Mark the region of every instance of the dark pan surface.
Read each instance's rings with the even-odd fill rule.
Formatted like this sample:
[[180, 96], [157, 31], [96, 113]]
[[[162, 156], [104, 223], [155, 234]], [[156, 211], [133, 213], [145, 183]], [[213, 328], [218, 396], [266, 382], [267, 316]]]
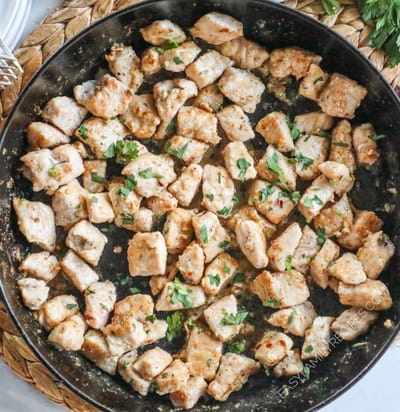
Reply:
[[[398, 153], [400, 143], [397, 134], [400, 129], [400, 105], [393, 91], [367, 60], [344, 40], [316, 21], [284, 7], [259, 0], [202, 1], [186, 0], [163, 0], [143, 3], [98, 22], [67, 44], [41, 68], [18, 101], [4, 129], [0, 151], [0, 219], [2, 229], [0, 243], [0, 282], [5, 301], [23, 335], [41, 359], [76, 392], [104, 411], [131, 411], [170, 410], [169, 400], [156, 397], [143, 398], [134, 393], [121, 379], [104, 374], [81, 356], [57, 351], [47, 344], [46, 337], [30, 313], [22, 306], [15, 282], [18, 276], [16, 272], [16, 250], [26, 253], [29, 247], [17, 229], [16, 218], [11, 209], [11, 198], [16, 195], [35, 199], [30, 190], [30, 183], [20, 177], [18, 160], [25, 147], [24, 130], [29, 122], [38, 118], [36, 109], [43, 106], [48, 99], [57, 95], [71, 95], [73, 86], [98, 74], [100, 68], [105, 68], [103, 56], [115, 41], [131, 44], [139, 54], [144, 48], [138, 29], [159, 18], [169, 18], [186, 28], [205, 12], [216, 10], [233, 15], [244, 23], [246, 36], [270, 49], [285, 46], [297, 46], [323, 55], [323, 67], [329, 71], [337, 71], [351, 77], [368, 87], [369, 92], [353, 123], [372, 121], [379, 134], [386, 134], [388, 138], [378, 142], [383, 153], [382, 169], [369, 171], [363, 170], [358, 171], [360, 185], [355, 189], [353, 198], [357, 206], [364, 209], [377, 209], [385, 222], [385, 229], [400, 252], [400, 208], [397, 194], [387, 194], [386, 189], [400, 189]], [[208, 400], [202, 404], [219, 411], [304, 411], [320, 406], [340, 393], [365, 372], [389, 344], [398, 329], [400, 320], [400, 278], [398, 274], [399, 261], [397, 255], [381, 278], [389, 285], [394, 301], [392, 309], [380, 315], [379, 320], [364, 339], [368, 343], [356, 349], [347, 344], [333, 342], [334, 349], [328, 359], [310, 364], [310, 379], [301, 381], [300, 377], [277, 379], [260, 374], [253, 377], [243, 390], [232, 395], [226, 403], [218, 403]], [[121, 244], [132, 236], [130, 232], [120, 231], [108, 245], [99, 268], [101, 277], [119, 281], [128, 274], [124, 256], [113, 254], [113, 244]], [[293, 110], [266, 93], [263, 106], [252, 118], [253, 123], [266, 111], [281, 109], [285, 111], [305, 112], [314, 109], [313, 105], [300, 99]], [[336, 315], [342, 310], [335, 295], [328, 292], [322, 294], [313, 289], [312, 298], [319, 314]], [[133, 285], [145, 290], [145, 281], [135, 281], [132, 285], [119, 287], [119, 298], [124, 297]], [[383, 321], [390, 318], [395, 326], [391, 329], [384, 328]], [[288, 384], [288, 392], [281, 390], [284, 384]], [[193, 410], [205, 410], [203, 405]]]

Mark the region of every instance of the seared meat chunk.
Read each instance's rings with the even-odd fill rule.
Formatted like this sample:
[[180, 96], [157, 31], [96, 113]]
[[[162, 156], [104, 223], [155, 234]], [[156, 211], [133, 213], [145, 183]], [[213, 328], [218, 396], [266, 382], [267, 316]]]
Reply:
[[77, 300], [75, 296], [71, 295], [60, 295], [46, 301], [40, 309], [39, 311], [38, 318], [39, 323], [47, 330], [51, 330], [66, 319], [74, 315], [79, 312], [79, 308]]
[[159, 347], [154, 348], [149, 350], [140, 355], [134, 364], [133, 369], [142, 376], [145, 380], [152, 380], [157, 376], [170, 365], [173, 360], [171, 355], [167, 352]]
[[302, 232], [302, 236], [295, 250], [291, 259], [291, 266], [295, 269], [299, 271], [304, 274], [308, 272], [310, 266], [310, 262], [318, 252], [320, 248], [319, 240], [317, 235], [308, 225], [304, 225]]
[[266, 368], [274, 366], [284, 359], [292, 348], [293, 346], [293, 342], [291, 338], [287, 335], [281, 332], [273, 331], [268, 331], [263, 337], [257, 344], [255, 348], [255, 358]]
[[180, 72], [184, 71], [187, 66], [193, 62], [201, 51], [200, 47], [199, 47], [192, 41], [187, 41], [175, 48], [170, 49], [163, 52], [160, 56], [160, 63], [163, 68], [168, 71], [175, 72]]
[[240, 106], [234, 104], [226, 107], [219, 111], [216, 115], [218, 119], [220, 125], [229, 140], [234, 141], [242, 141], [242, 142], [250, 140], [254, 138], [255, 134], [251, 126], [249, 119]]
[[299, 89], [299, 94], [311, 100], [318, 101], [319, 98], [322, 91], [327, 84], [329, 80], [330, 75], [325, 72], [316, 64], [312, 63], [309, 67], [307, 73], [300, 84]]
[[322, 247], [311, 262], [310, 265], [310, 273], [314, 282], [318, 284], [321, 288], [325, 289], [328, 285], [328, 277], [329, 279], [328, 269], [331, 262], [338, 258], [340, 251], [339, 246], [329, 239], [326, 239]]
[[174, 359], [171, 363], [161, 374], [159, 374], [155, 380], [157, 387], [156, 393], [160, 395], [163, 395], [180, 390], [180, 389], [185, 388], [190, 376], [189, 370], [187, 365], [179, 359]]
[[177, 199], [169, 192], [165, 188], [162, 192], [156, 195], [149, 197], [147, 200], [148, 207], [151, 209], [156, 217], [163, 216], [168, 212], [172, 211], [177, 207], [178, 203]]
[[196, 22], [190, 32], [193, 37], [200, 38], [210, 44], [214, 45], [218, 45], [234, 39], [243, 35], [243, 26], [241, 22], [228, 15], [217, 12], [212, 12], [204, 15], [199, 19]]
[[176, 24], [169, 20], [165, 19], [163, 20], [158, 20], [154, 21], [149, 25], [145, 27], [140, 29], [140, 31], [145, 41], [152, 44], [156, 46], [161, 46], [168, 45], [169, 42], [174, 42], [178, 44], [182, 43], [186, 40], [186, 36], [183, 30]]
[[60, 266], [56, 257], [48, 252], [44, 251], [42, 252], [34, 253], [30, 253], [22, 262], [18, 269], [20, 273], [27, 277], [31, 277], [48, 282], [56, 277], [60, 270]]
[[177, 408], [189, 409], [193, 408], [202, 396], [206, 394], [207, 390], [207, 383], [202, 377], [198, 376], [191, 376], [188, 380], [185, 386], [180, 388], [179, 390], [175, 391], [170, 394], [170, 399], [174, 407]]
[[166, 143], [166, 149], [167, 153], [175, 156], [186, 163], [199, 163], [210, 146], [208, 144], [191, 138], [185, 137], [179, 135], [175, 135]]
[[303, 373], [304, 366], [302, 361], [298, 349], [289, 350], [286, 357], [274, 367], [273, 371], [275, 376], [279, 377], [286, 376], [284, 377], [294, 376], [298, 376], [298, 374]]
[[299, 272], [292, 270], [291, 274], [279, 272], [275, 273], [264, 271], [253, 280], [251, 286], [251, 291], [258, 296], [265, 306], [268, 306], [276, 308], [284, 308], [305, 303], [309, 297], [310, 293], [304, 276]]
[[175, 182], [170, 185], [168, 189], [175, 197], [182, 206], [189, 206], [197, 193], [199, 189], [203, 174], [203, 170], [201, 166], [196, 164], [191, 164], [187, 167], [181, 170], [181, 174], [175, 181]]
[[286, 115], [281, 112], [272, 112], [261, 118], [258, 123], [255, 130], [262, 135], [267, 143], [274, 146], [278, 151], [286, 152], [294, 150], [294, 145], [293, 140], [291, 136], [291, 132], [287, 123]]
[[367, 93], [367, 89], [356, 82], [338, 73], [333, 73], [328, 83], [321, 92], [318, 102], [323, 112], [335, 117], [339, 117], [351, 119], [355, 117], [355, 111], [360, 105]]
[[134, 362], [135, 362], [138, 356], [136, 350], [133, 350], [128, 352], [119, 358], [118, 363], [118, 371], [121, 376], [125, 381], [131, 385], [133, 389], [141, 395], [146, 396], [150, 389], [151, 381], [145, 379], [138, 373], [133, 369]]
[[107, 242], [107, 237], [101, 233], [99, 229], [86, 220], [82, 220], [76, 224], [70, 229], [66, 238], [66, 246], [70, 248], [78, 254], [82, 258], [92, 265], [97, 266], [105, 245]]
[[367, 277], [364, 271], [361, 263], [354, 254], [346, 252], [338, 259], [333, 262], [329, 265], [328, 270], [329, 274], [347, 284], [359, 284], [365, 281]]
[[56, 128], [46, 123], [40, 122], [33, 122], [28, 125], [27, 130], [27, 137], [29, 145], [34, 149], [49, 148], [56, 146], [60, 144], [65, 144], [70, 142], [70, 138]]
[[83, 107], [77, 104], [75, 100], [66, 96], [57, 96], [49, 100], [42, 111], [41, 115], [44, 120], [55, 126], [68, 136], [72, 136], [75, 130], [80, 124], [87, 113], [87, 110]]
[[354, 128], [353, 133], [353, 144], [355, 151], [357, 162], [360, 165], [371, 165], [375, 164], [379, 161], [380, 157], [376, 141], [373, 140], [373, 138], [376, 134], [373, 126], [369, 123], [365, 123], [358, 126]]
[[334, 121], [333, 117], [321, 112], [310, 112], [295, 116], [294, 122], [298, 130], [303, 133], [310, 134], [314, 134], [318, 135], [319, 132], [329, 130], [333, 127]]
[[192, 284], [198, 284], [203, 276], [205, 259], [204, 255], [203, 250], [199, 244], [193, 241], [183, 252], [178, 258], [177, 267], [183, 278], [187, 283]]
[[166, 221], [164, 225], [163, 232], [168, 253], [175, 254], [181, 253], [188, 245], [192, 239], [193, 233], [192, 218], [194, 214], [193, 211], [180, 208], [175, 208], [169, 212], [168, 212]]
[[223, 94], [234, 103], [240, 106], [246, 113], [254, 113], [257, 105], [261, 100], [261, 96], [265, 89], [264, 83], [256, 76], [250, 72], [232, 67], [228, 67], [218, 82], [218, 86]]
[[84, 162], [84, 168], [85, 170], [82, 177], [83, 186], [88, 192], [93, 193], [99, 193], [104, 191], [105, 185], [104, 183], [100, 183], [100, 181], [107, 181], [106, 176], [107, 162], [103, 160], [88, 160]]
[[86, 331], [87, 327], [84, 319], [80, 313], [70, 317], [54, 327], [48, 336], [48, 340], [60, 350], [72, 351], [76, 351], [80, 350], [83, 344], [84, 340], [84, 335]]
[[159, 48], [154, 47], [150, 47], [143, 52], [141, 56], [141, 69], [146, 77], [151, 76], [157, 73], [161, 70], [160, 57], [160, 53], [157, 49]]
[[205, 87], [200, 90], [193, 104], [193, 105], [209, 112], [218, 112], [222, 105], [223, 105], [224, 97], [215, 84], [210, 85]]
[[130, 274], [132, 276], [141, 276], [162, 275], [166, 272], [167, 250], [163, 235], [159, 232], [154, 232], [152, 233], [136, 233], [130, 241], [127, 254]]
[[101, 329], [106, 326], [109, 316], [113, 309], [116, 301], [116, 289], [113, 283], [109, 281], [105, 281], [103, 282], [94, 282], [89, 285], [85, 292], [85, 319], [88, 325], [94, 329]]
[[16, 282], [21, 294], [24, 305], [28, 307], [31, 310], [39, 310], [46, 301], [48, 297], [49, 292], [49, 288], [44, 281], [33, 278], [26, 278], [20, 279]]
[[239, 141], [229, 143], [224, 149], [223, 152], [225, 165], [229, 172], [232, 178], [237, 180], [244, 181], [256, 178], [257, 173], [254, 167], [254, 162], [252, 157], [249, 153], [245, 145], [240, 141]]
[[353, 173], [356, 167], [356, 163], [355, 158], [353, 151], [352, 138], [352, 127], [350, 123], [346, 120], [341, 120], [336, 126], [333, 130], [332, 134], [331, 149], [330, 153], [329, 160], [346, 165], [350, 171], [350, 173]]
[[330, 352], [329, 340], [330, 338], [330, 326], [335, 318], [328, 316], [319, 316], [314, 319], [311, 328], [306, 331], [305, 337], [302, 348], [301, 358], [304, 360], [310, 359], [318, 357], [318, 358], [322, 357], [323, 358], [328, 356]]
[[18, 219], [18, 223], [19, 229], [28, 241], [35, 244], [51, 253], [55, 248], [56, 244], [56, 231], [54, 213], [51, 207], [41, 202], [31, 201], [21, 198], [13, 198], [13, 206]]
[[331, 329], [339, 336], [343, 339], [349, 341], [356, 339], [359, 336], [367, 332], [370, 326], [375, 323], [378, 317], [378, 313], [360, 308], [351, 308], [342, 312], [335, 320], [331, 325]]
[[108, 222], [111, 223], [115, 217], [113, 209], [108, 193], [104, 192], [105, 193], [86, 194], [85, 198], [89, 221], [93, 223], [104, 223]]
[[235, 275], [238, 268], [240, 264], [232, 257], [226, 253], [221, 253], [210, 263], [209, 263], [204, 272], [204, 276], [201, 282], [201, 285], [207, 295], [213, 296], [218, 294]]
[[106, 74], [95, 81], [91, 80], [83, 83], [74, 87], [74, 93], [75, 99], [89, 111], [92, 115], [107, 119], [125, 113], [128, 107], [132, 94], [128, 89], [126, 85], [114, 77]]
[[255, 373], [260, 369], [260, 365], [252, 359], [242, 355], [232, 353], [223, 354], [217, 374], [214, 380], [209, 384], [207, 393], [215, 399], [219, 401], [225, 401], [232, 392], [239, 391], [248, 380], [249, 376]]
[[350, 173], [349, 169], [343, 163], [339, 163], [331, 161], [327, 161], [320, 164], [318, 167], [322, 174], [323, 174], [327, 177], [335, 192], [339, 196], [340, 196], [350, 191], [353, 186], [354, 182], [354, 177]]

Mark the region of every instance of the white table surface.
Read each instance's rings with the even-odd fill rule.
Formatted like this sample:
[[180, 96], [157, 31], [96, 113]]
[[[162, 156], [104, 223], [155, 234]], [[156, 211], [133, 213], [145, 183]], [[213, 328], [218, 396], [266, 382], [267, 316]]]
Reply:
[[[360, 411], [367, 412], [396, 412], [400, 411], [399, 401], [400, 397], [400, 389], [399, 384], [400, 378], [400, 344], [392, 346], [369, 372], [354, 386], [342, 396], [321, 410], [321, 412], [356, 412]], [[9, 370], [8, 366], [0, 361], [0, 412], [65, 412], [67, 409], [53, 403], [43, 395], [21, 380]], [[61, 0], [33, 0], [31, 15], [21, 38], [25, 38], [35, 26], [41, 20], [52, 10], [61, 4]]]

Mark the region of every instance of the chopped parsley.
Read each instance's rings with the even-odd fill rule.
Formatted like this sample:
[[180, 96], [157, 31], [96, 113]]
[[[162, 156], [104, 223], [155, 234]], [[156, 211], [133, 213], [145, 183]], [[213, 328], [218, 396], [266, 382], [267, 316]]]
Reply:
[[235, 314], [224, 311], [224, 317], [221, 319], [220, 324], [221, 326], [236, 325], [242, 324], [249, 314], [249, 312], [244, 310], [240, 310]]
[[325, 233], [325, 229], [322, 227], [318, 227], [317, 230], [317, 243], [318, 245], [322, 245], [325, 241], [326, 237]]
[[157, 320], [157, 316], [154, 314], [152, 315], [150, 315], [145, 318], [145, 320], [150, 322], [153, 323]]
[[344, 213], [341, 211], [337, 209], [334, 210], [334, 211], [337, 216], [342, 217], [343, 217]]
[[353, 344], [352, 347], [353, 348], [355, 349], [361, 347], [365, 346], [369, 343], [367, 342], [357, 342]]
[[286, 120], [288, 127], [289, 127], [291, 136], [294, 141], [298, 138], [300, 134], [300, 130], [298, 129], [295, 121], [293, 120], [288, 116], [286, 116]]
[[324, 130], [320, 130], [317, 132], [317, 136], [325, 138], [331, 138], [332, 136], [330, 132]]
[[218, 244], [219, 248], [224, 249], [225, 249], [229, 246], [230, 242], [226, 240], [225, 240], [223, 241], [222, 241]]
[[287, 274], [291, 274], [292, 268], [292, 255], [290, 255], [286, 258], [285, 263], [285, 270], [289, 273]]
[[67, 161], [60, 161], [49, 168], [48, 173], [50, 177], [55, 178], [57, 177], [57, 173], [56, 166], [61, 165], [59, 164], [67, 163]]
[[173, 62], [178, 65], [181, 64], [185, 63], [184, 62], [179, 56], [174, 56], [173, 58]]
[[307, 353], [311, 353], [314, 349], [312, 345], [308, 345], [304, 348], [304, 352]]
[[248, 169], [251, 165], [250, 161], [249, 163], [245, 158], [239, 158], [237, 161], [237, 165], [240, 171], [239, 175], [239, 179], [241, 180], [245, 180], [246, 174]]
[[332, 142], [332, 145], [340, 147], [347, 147], [350, 145], [346, 142], [340, 141], [334, 141], [336, 142]]
[[149, 179], [153, 178], [157, 179], [161, 179], [163, 176], [157, 173], [153, 173], [153, 171], [151, 167], [148, 168], [144, 170], [139, 172], [139, 176], [143, 178], [144, 179]]
[[167, 316], [166, 320], [168, 327], [166, 335], [167, 336], [167, 340], [170, 342], [176, 338], [178, 338], [182, 336], [184, 331], [183, 324], [183, 316], [181, 312], [176, 311], [172, 315], [168, 316]]
[[206, 198], [207, 198], [211, 201], [215, 200], [214, 199], [214, 195], [212, 194], [205, 194]]
[[208, 243], [208, 234], [206, 225], [202, 225], [200, 229], [201, 242], [202, 241], [204, 243]]
[[370, 136], [369, 138], [373, 141], [375, 142], [380, 140], [386, 138], [386, 135], [380, 134], [382, 135], [373, 134], [375, 135]]
[[222, 177], [221, 172], [218, 172], [217, 176], [217, 180], [220, 185], [222, 181]]
[[188, 296], [192, 293], [192, 290], [191, 290], [178, 279], [180, 278], [175, 278], [173, 284], [173, 290], [170, 299], [171, 304], [181, 303], [183, 307], [188, 308], [193, 307], [193, 303], [192, 302], [188, 300]]
[[100, 228], [100, 230], [104, 233], [106, 233], [111, 234], [116, 232], [117, 228], [114, 224], [111, 224], [106, 227]]
[[291, 324], [296, 316], [297, 316], [297, 311], [293, 308], [288, 318], [288, 324]]
[[122, 220], [122, 224], [127, 225], [133, 225], [135, 220], [134, 215], [128, 212], [122, 212], [121, 214]]
[[279, 307], [281, 303], [280, 300], [281, 299], [270, 299], [263, 302], [263, 306], [274, 308]]
[[245, 352], [246, 348], [245, 344], [242, 342], [234, 342], [227, 345], [226, 352], [237, 353], [241, 353]]
[[77, 307], [79, 305], [72, 303], [68, 303], [65, 305], [68, 310], [71, 310]]
[[187, 321], [187, 324], [188, 328], [192, 330], [196, 325], [196, 321], [193, 317], [189, 317]]
[[130, 160], [138, 158], [139, 153], [138, 146], [136, 142], [126, 141], [120, 140], [115, 143], [113, 143], [108, 147], [104, 153], [104, 157], [107, 159], [114, 158], [118, 164], [123, 164]]
[[303, 371], [304, 378], [307, 380], [309, 380], [310, 376], [310, 368], [308, 366], [304, 366]]
[[94, 172], [93, 171], [90, 175], [91, 180], [96, 183], [103, 184], [107, 184], [108, 182], [108, 181], [105, 177], [101, 176]]
[[179, 45], [178, 44], [175, 39], [171, 38], [167, 38], [165, 44], [161, 47], [157, 47], [157, 51], [160, 53], [164, 53], [165, 51], [178, 48]]
[[242, 272], [240, 272], [236, 274], [232, 281], [234, 283], [240, 283], [244, 281], [245, 277], [244, 273]]
[[79, 129], [78, 132], [79, 136], [84, 139], [87, 139], [88, 137], [88, 133], [87, 135], [88, 129], [88, 127], [84, 124], [82, 124]]
[[225, 265], [224, 264], [223, 271], [224, 272], [229, 274], [230, 272], [231, 274], [231, 268], [229, 266]]
[[109, 309], [104, 303], [100, 303], [101, 308], [105, 311], [109, 311]]
[[189, 141], [180, 148], [181, 149], [174, 149], [171, 144], [167, 144], [166, 151], [170, 154], [177, 157], [177, 158], [182, 160], [185, 153], [189, 145]]
[[[129, 293], [132, 295], [137, 294], [142, 292], [136, 287], [131, 287], [133, 288], [129, 288]], [[122, 281], [121, 284], [122, 286]]]
[[303, 155], [299, 150], [295, 149], [295, 156], [291, 158], [289, 158], [289, 162], [292, 163], [302, 163], [302, 170], [306, 170], [309, 166], [313, 164], [314, 160], [314, 159], [304, 156]]
[[214, 275], [210, 274], [208, 276], [211, 285], [215, 285], [217, 288], [220, 285], [221, 281], [221, 279], [219, 275], [218, 274]]
[[94, 203], [98, 203], [98, 198], [96, 196], [92, 196], [91, 198], [91, 202]]
[[232, 209], [231, 207], [225, 207], [221, 209], [216, 213], [222, 216], [227, 216], [231, 213]]
[[260, 203], [264, 203], [269, 196], [273, 194], [274, 190], [273, 189], [273, 185], [269, 185], [269, 186], [263, 188], [259, 191], [260, 195]]
[[176, 122], [175, 120], [171, 120], [166, 129], [167, 132], [173, 132], [175, 130], [176, 126]]
[[323, 81], [323, 76], [319, 76], [321, 77], [316, 78], [313, 82], [314, 85], [319, 82]]
[[314, 202], [319, 205], [321, 206], [323, 205], [323, 201], [316, 195], [315, 194], [313, 198], [307, 197], [305, 197], [303, 202], [305, 207], [309, 208], [313, 208], [313, 204]]
[[119, 195], [127, 196], [137, 185], [137, 181], [134, 175], [132, 174], [131, 173], [124, 181], [124, 187], [120, 188], [117, 193]]
[[278, 163], [279, 159], [278, 154], [275, 152], [272, 157], [269, 158], [266, 163], [267, 167], [278, 175], [278, 180], [280, 184], [286, 188], [288, 188], [286, 182], [284, 178], [284, 174], [282, 169], [279, 165]]

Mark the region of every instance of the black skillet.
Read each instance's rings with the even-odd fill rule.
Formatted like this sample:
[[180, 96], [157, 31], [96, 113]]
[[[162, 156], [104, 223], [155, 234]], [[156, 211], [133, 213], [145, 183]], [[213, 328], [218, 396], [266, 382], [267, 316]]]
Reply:
[[[398, 156], [400, 143], [396, 132], [400, 129], [400, 107], [398, 99], [379, 73], [357, 50], [335, 33], [316, 21], [297, 12], [279, 5], [258, 0], [201, 1], [189, 0], [162, 0], [146, 2], [122, 11], [94, 24], [65, 45], [39, 70], [20, 97], [7, 121], [2, 137], [0, 161], [0, 205], [1, 209], [0, 270], [1, 288], [6, 305], [22, 334], [39, 358], [63, 381], [78, 394], [101, 409], [107, 411], [133, 411], [170, 410], [169, 400], [153, 396], [144, 398], [137, 395], [121, 379], [104, 374], [81, 356], [57, 351], [46, 342], [46, 337], [33, 317], [22, 305], [16, 286], [16, 248], [25, 254], [30, 248], [17, 229], [15, 214], [11, 210], [11, 198], [16, 195], [34, 198], [29, 183], [20, 176], [18, 160], [25, 147], [25, 128], [29, 122], [38, 118], [37, 111], [50, 98], [57, 95], [70, 95], [73, 86], [96, 75], [105, 65], [103, 56], [114, 42], [130, 43], [139, 54], [145, 46], [137, 29], [159, 18], [169, 18], [186, 28], [190, 27], [197, 18], [209, 11], [216, 10], [230, 14], [243, 22], [246, 36], [270, 49], [285, 46], [298, 46], [323, 56], [323, 67], [329, 71], [336, 71], [347, 75], [368, 87], [369, 92], [353, 122], [373, 121], [378, 133], [388, 136], [378, 144], [383, 154], [381, 168], [357, 171], [360, 183], [353, 192], [353, 199], [357, 207], [365, 209], [377, 209], [385, 222], [385, 229], [400, 252], [400, 209], [395, 191], [400, 189]], [[304, 411], [320, 407], [344, 391], [367, 371], [388, 346], [398, 330], [400, 321], [400, 277], [398, 273], [398, 257], [395, 257], [381, 278], [390, 288], [394, 301], [393, 307], [381, 315], [377, 323], [362, 340], [366, 343], [356, 348], [344, 343], [336, 344], [328, 358], [312, 365], [309, 380], [291, 379], [278, 379], [260, 374], [252, 378], [242, 391], [232, 394], [226, 403], [219, 403], [207, 399], [200, 404], [222, 411]], [[127, 273], [125, 259], [113, 254], [111, 241], [99, 266], [100, 275], [120, 282]], [[292, 108], [278, 101], [271, 95], [265, 92], [264, 103], [252, 118], [253, 123], [265, 112], [277, 108], [294, 114], [315, 109], [313, 105], [300, 98]], [[312, 299], [319, 313], [326, 315], [337, 315], [341, 310], [334, 293], [313, 290]], [[137, 286], [144, 290], [144, 283], [136, 283], [119, 287], [119, 299], [128, 294], [128, 287]], [[114, 240], [120, 244], [132, 235], [121, 231]], [[394, 328], [386, 328], [383, 324], [386, 319], [392, 319]], [[282, 390], [284, 384], [288, 384], [288, 391]], [[199, 406], [194, 410], [205, 410]]]

